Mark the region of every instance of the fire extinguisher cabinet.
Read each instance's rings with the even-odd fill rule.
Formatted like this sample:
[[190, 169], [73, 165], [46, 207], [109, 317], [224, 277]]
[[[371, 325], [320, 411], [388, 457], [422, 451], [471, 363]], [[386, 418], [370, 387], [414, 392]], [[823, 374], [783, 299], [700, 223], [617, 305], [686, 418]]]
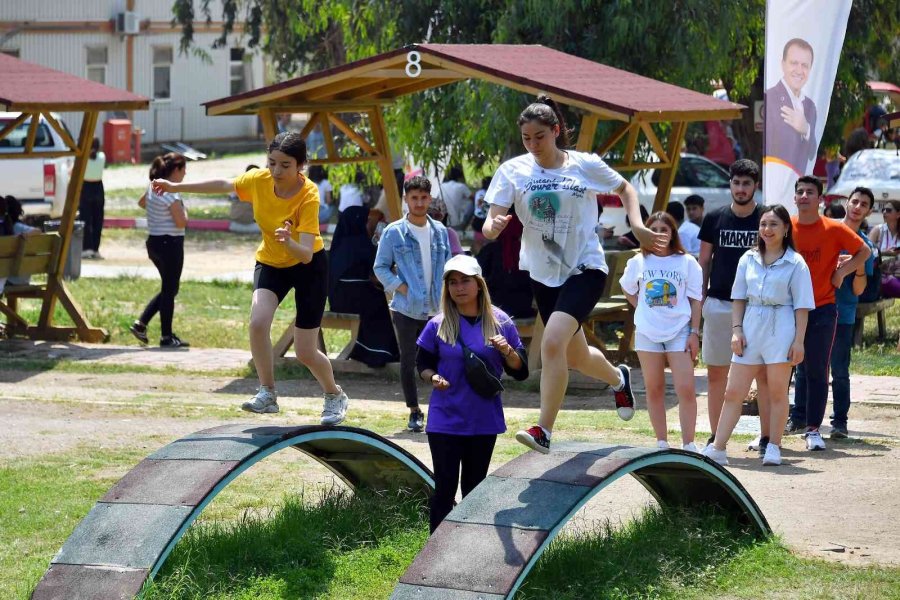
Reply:
[[103, 130], [104, 134], [103, 147], [107, 163], [131, 162], [132, 156], [131, 150], [132, 126], [131, 121], [124, 119], [111, 119], [104, 122]]

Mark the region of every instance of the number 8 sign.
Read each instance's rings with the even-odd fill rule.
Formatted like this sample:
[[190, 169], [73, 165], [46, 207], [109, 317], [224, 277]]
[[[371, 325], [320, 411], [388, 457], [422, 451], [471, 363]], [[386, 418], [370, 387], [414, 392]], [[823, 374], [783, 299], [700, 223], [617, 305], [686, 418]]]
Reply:
[[421, 64], [421, 54], [417, 51], [410, 51], [407, 55], [407, 63], [405, 68], [405, 72], [408, 77], [413, 78], [418, 77], [421, 73], [422, 69]]

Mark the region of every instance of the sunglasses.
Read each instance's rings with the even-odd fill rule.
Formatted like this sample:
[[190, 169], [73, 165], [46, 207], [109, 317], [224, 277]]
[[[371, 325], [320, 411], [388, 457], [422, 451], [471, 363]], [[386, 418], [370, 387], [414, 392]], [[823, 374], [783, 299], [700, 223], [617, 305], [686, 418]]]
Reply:
[[890, 213], [895, 212], [893, 207], [884, 207], [881, 212], [884, 213]]

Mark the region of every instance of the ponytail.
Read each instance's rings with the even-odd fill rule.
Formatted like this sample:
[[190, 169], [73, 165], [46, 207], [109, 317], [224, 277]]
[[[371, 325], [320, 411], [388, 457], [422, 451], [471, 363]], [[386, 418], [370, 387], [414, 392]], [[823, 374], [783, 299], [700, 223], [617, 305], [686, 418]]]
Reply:
[[536, 121], [551, 128], [555, 126], [559, 126], [559, 135], [556, 139], [556, 146], [561, 149], [567, 148], [571, 145], [570, 138], [572, 130], [567, 128], [564, 115], [558, 104], [551, 98], [547, 95], [543, 94], [538, 96], [537, 101], [529, 105], [519, 116], [517, 123], [520, 127], [524, 124], [531, 121]]
[[149, 176], [150, 180], [161, 179], [165, 179], [169, 177], [174, 170], [184, 167], [186, 163], [185, 157], [180, 154], [171, 152], [166, 154], [155, 157], [151, 164]]

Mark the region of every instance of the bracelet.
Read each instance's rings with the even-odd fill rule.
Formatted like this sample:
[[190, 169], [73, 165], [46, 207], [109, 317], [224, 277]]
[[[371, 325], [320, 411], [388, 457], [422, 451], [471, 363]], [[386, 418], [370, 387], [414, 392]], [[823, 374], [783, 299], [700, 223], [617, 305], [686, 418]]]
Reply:
[[689, 329], [689, 335], [694, 334], [700, 335], [699, 334], [699, 330], [695, 328], [691, 327]]

